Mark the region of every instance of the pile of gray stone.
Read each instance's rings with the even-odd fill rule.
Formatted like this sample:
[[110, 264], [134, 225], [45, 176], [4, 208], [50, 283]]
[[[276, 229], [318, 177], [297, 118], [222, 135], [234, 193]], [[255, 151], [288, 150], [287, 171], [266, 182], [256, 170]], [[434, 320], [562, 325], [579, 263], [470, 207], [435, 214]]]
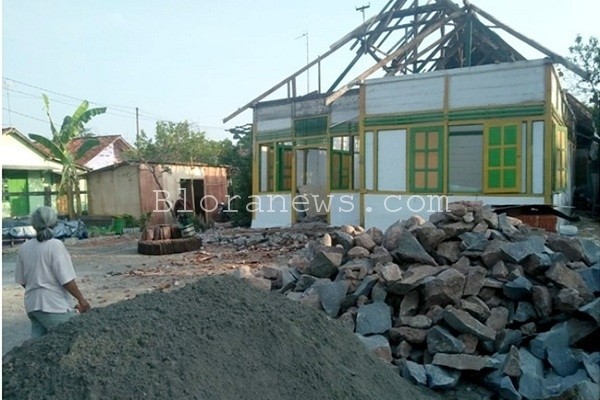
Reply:
[[592, 240], [565, 237], [526, 226], [520, 220], [496, 213], [478, 203], [452, 203], [446, 212], [434, 213], [428, 221], [418, 217], [395, 223], [385, 231], [345, 226], [308, 243], [303, 251], [295, 254], [284, 268], [265, 267], [259, 280], [291, 299], [322, 310], [345, 325], [381, 358], [398, 366], [401, 374], [419, 384], [442, 390], [454, 387], [462, 379], [483, 384], [507, 399], [598, 399], [600, 379], [600, 342], [598, 337], [600, 320], [600, 246]]

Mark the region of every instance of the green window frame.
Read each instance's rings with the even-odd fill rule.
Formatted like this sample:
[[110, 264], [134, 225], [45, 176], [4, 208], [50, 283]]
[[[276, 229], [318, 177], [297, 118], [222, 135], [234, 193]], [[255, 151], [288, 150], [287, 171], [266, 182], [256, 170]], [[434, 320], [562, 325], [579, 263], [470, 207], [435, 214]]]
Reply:
[[565, 190], [567, 186], [567, 143], [567, 127], [556, 125], [554, 133], [553, 153], [554, 159], [553, 158], [554, 169], [554, 178], [553, 187], [555, 191]]
[[330, 185], [332, 190], [348, 190], [352, 189], [352, 181], [354, 146], [354, 136], [337, 136], [331, 138], [331, 156], [330, 161], [331, 165], [330, 172]]
[[292, 170], [293, 150], [290, 141], [283, 143], [264, 143], [259, 145], [259, 192], [291, 191], [292, 185]]
[[410, 129], [409, 168], [409, 187], [412, 192], [418, 192], [439, 193], [443, 192], [444, 165], [444, 145], [443, 136], [444, 128], [441, 126], [434, 126], [430, 127], [415, 127]]
[[276, 191], [291, 191], [292, 187], [292, 165], [293, 153], [292, 144], [280, 143], [277, 146], [277, 182]]
[[521, 122], [507, 122], [489, 123], [485, 125], [484, 140], [484, 193], [519, 193], [521, 185], [520, 173], [521, 157]]

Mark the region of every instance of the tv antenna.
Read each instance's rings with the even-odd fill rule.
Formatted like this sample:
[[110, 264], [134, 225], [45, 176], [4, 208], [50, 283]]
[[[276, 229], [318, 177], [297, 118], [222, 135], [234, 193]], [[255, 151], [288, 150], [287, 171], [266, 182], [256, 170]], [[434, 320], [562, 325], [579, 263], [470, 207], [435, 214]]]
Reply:
[[[299, 36], [294, 39], [296, 40], [300, 39], [304, 37], [305, 37], [306, 41], [306, 64], [308, 65], [310, 60], [309, 59], [309, 44], [308, 31], [306, 31], [306, 32]], [[310, 88], [309, 90], [310, 82], [310, 76], [309, 72], [310, 68], [306, 70], [307, 76], [307, 94], [310, 93]]]
[[368, 5], [364, 5], [359, 7], [355, 7], [356, 12], [357, 11], [360, 11], [362, 14], [363, 24], [365, 21], [365, 10], [369, 8], [370, 8], [370, 3], [366, 4]]

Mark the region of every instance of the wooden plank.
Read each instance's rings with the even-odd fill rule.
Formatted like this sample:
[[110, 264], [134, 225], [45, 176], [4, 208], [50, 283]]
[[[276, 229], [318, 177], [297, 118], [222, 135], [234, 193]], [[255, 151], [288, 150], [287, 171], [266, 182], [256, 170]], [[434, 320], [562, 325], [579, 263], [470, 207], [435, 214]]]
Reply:
[[353, 87], [381, 68], [390, 61], [396, 58], [417, 46], [423, 39], [442, 26], [461, 15], [463, 12], [458, 11], [444, 18], [440, 19], [435, 23], [415, 37], [412, 41], [402, 46], [386, 57], [365, 71], [357, 77], [325, 99], [325, 104], [329, 105], [340, 97]]
[[589, 79], [589, 75], [587, 71], [585, 71], [573, 63], [561, 56], [555, 53], [533, 40], [523, 35], [505, 24], [504, 24], [488, 13], [471, 3], [471, 9], [507, 32], [539, 51], [547, 55], [555, 62], [563, 65], [584, 79]]

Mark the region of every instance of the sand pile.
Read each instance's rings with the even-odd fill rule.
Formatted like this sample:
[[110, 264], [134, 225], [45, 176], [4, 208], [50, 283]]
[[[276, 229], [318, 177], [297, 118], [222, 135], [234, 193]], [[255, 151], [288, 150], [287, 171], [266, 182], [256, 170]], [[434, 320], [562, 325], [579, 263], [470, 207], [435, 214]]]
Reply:
[[295, 303], [275, 294], [264, 293], [230, 276], [202, 279], [177, 291], [142, 295], [131, 300], [94, 310], [63, 325], [43, 338], [29, 341], [8, 353], [3, 359], [3, 399], [139, 399], [143, 398], [166, 399], [424, 399], [438, 398], [425, 388], [417, 388], [400, 377], [397, 369], [387, 366], [368, 351], [353, 334], [321, 312]]

